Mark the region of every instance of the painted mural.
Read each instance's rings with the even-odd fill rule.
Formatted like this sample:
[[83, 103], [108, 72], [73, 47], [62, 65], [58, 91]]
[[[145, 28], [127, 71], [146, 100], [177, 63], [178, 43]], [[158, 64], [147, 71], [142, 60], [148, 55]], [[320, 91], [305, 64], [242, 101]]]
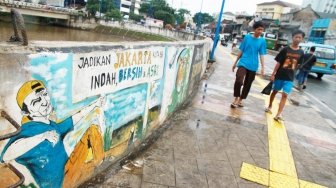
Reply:
[[205, 59], [207, 59], [207, 53], [205, 49], [204, 51], [205, 45], [203, 44], [199, 45], [195, 45], [194, 47], [194, 51], [193, 55], [191, 71], [189, 81], [188, 95], [190, 95], [192, 92], [196, 84], [201, 80], [202, 68], [203, 65], [202, 62]]
[[[18, 134], [6, 140], [0, 142], [0, 168], [10, 163], [17, 168], [25, 177], [24, 187], [74, 187], [91, 177], [105, 160], [112, 162], [129, 152], [135, 147], [164, 121], [189, 95], [194, 84], [199, 81], [205, 62], [204, 56], [206, 49], [201, 45], [195, 46], [191, 45], [184, 47], [151, 47], [140, 49], [120, 49], [87, 53], [41, 53], [29, 55], [27, 64], [23, 67], [29, 73], [31, 78], [21, 83], [13, 93], [16, 97], [14, 102], [21, 113], [14, 118], [20, 120], [21, 130]], [[0, 175], [6, 173], [7, 180], [0, 179], [2, 185], [17, 181], [17, 177], [9, 172], [1, 170]]]
[[174, 75], [176, 75], [173, 80], [173, 89], [170, 98], [170, 102], [168, 106], [168, 113], [172, 113], [176, 108], [179, 105], [184, 101], [187, 95], [187, 94], [189, 79], [190, 70], [192, 61], [193, 49], [192, 47], [186, 47], [188, 48], [184, 48], [178, 52], [178, 56], [176, 56], [176, 57], [173, 64], [168, 67], [173, 71]]

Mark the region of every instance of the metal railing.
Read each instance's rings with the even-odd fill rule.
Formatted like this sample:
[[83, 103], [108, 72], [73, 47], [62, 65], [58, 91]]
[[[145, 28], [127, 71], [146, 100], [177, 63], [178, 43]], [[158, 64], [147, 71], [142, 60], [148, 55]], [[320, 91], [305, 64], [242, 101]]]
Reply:
[[[3, 110], [0, 109], [0, 116], [4, 118], [12, 125], [17, 129], [16, 131], [5, 135], [0, 136], [0, 141], [3, 140], [10, 138], [18, 134], [21, 130], [21, 128], [19, 124], [13, 119]], [[21, 185], [22, 185], [25, 179], [22, 173], [17, 170], [14, 166], [9, 163], [4, 163], [2, 164], [6, 166], [5, 167], [10, 169], [13, 173], [19, 177], [19, 181], [14, 184], [8, 187], [11, 188], [17, 187]]]
[[21, 126], [13, 119], [3, 110], [0, 109], [0, 116], [4, 118], [10, 123], [17, 129], [16, 131], [5, 135], [0, 135], [0, 141], [3, 140], [7, 139], [16, 135], [21, 131]]

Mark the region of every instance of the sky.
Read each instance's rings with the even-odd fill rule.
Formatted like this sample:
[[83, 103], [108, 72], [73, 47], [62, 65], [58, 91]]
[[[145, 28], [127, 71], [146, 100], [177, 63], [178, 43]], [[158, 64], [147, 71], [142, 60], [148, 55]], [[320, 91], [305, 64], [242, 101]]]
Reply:
[[[181, 7], [191, 11], [192, 15], [193, 15], [197, 12], [199, 12], [202, 8], [202, 12], [206, 12], [212, 15], [212, 13], [219, 13], [222, 2], [222, 0], [170, 0], [166, 0], [172, 7], [177, 9], [181, 8]], [[275, 1], [276, 0], [225, 0], [224, 8], [224, 12], [225, 12], [229, 11], [234, 13], [239, 12], [245, 11], [250, 14], [252, 15], [255, 13], [256, 9], [256, 4]], [[284, 0], [282, 1], [288, 2], [294, 4], [301, 5], [303, 0]], [[203, 1], [203, 5], [202, 6], [202, 1]]]

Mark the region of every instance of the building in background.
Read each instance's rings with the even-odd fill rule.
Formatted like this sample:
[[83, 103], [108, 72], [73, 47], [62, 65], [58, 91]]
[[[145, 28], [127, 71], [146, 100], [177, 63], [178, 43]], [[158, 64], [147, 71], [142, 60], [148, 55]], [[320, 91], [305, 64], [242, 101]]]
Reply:
[[332, 14], [336, 14], [336, 0], [303, 0], [302, 5], [302, 7], [305, 7], [309, 5], [310, 4], [313, 10], [319, 12], [329, 13]]
[[330, 18], [318, 19], [314, 21], [312, 27], [308, 40], [315, 43], [324, 44], [335, 45], [336, 41], [336, 17], [332, 18]]
[[141, 0], [134, 0], [132, 1], [132, 5], [134, 8], [134, 14], [140, 15], [139, 14], [139, 10], [141, 6]]
[[38, 3], [42, 2], [44, 4], [54, 6], [60, 7], [64, 7], [64, 2], [65, 4], [64, 0], [41, 0], [37, 1], [33, 1], [33, 3]]
[[132, 0], [121, 0], [120, 3], [120, 10], [121, 14], [125, 15], [129, 15], [131, 12]]
[[272, 2], [266, 2], [258, 4], [257, 5], [257, 9], [255, 15], [261, 18], [262, 19], [266, 18], [267, 19], [271, 19], [275, 20], [280, 19], [281, 15], [284, 14], [288, 13], [292, 10], [295, 9], [299, 9], [300, 7], [301, 6], [297, 5], [281, 1], [274, 1]]
[[253, 16], [246, 14], [236, 15], [236, 21], [234, 27], [233, 25], [233, 29], [232, 33], [233, 37], [237, 36], [241, 36], [249, 32], [249, 24], [254, 17], [255, 16]]
[[148, 17], [147, 17], [145, 21], [145, 26], [156, 27], [163, 28], [164, 22], [164, 21]]
[[280, 37], [289, 41], [293, 40], [292, 39], [291, 34], [294, 30], [299, 29], [305, 32], [307, 38], [308, 36], [314, 20], [319, 19], [320, 17], [321, 16], [310, 7], [312, 6], [308, 6], [304, 8], [303, 9], [290, 12], [291, 13], [284, 14], [281, 16], [280, 21], [279, 37]]
[[294, 30], [299, 29], [305, 32], [306, 38], [310, 41], [314, 41], [314, 42], [323, 44], [326, 40], [330, 41], [331, 38], [335, 38], [335, 33], [336, 29], [333, 20], [336, 19], [336, 14], [330, 14], [321, 12], [313, 11], [311, 4], [306, 7], [301, 9], [302, 10], [293, 11], [287, 14], [283, 14], [280, 20], [279, 37], [288, 40], [290, 43], [292, 36], [291, 38], [291, 34]]
[[235, 22], [236, 21], [236, 17], [235, 14], [234, 14], [231, 12], [224, 12], [223, 14], [223, 18], [222, 19], [224, 20], [231, 21]]
[[121, 5], [121, 0], [112, 0], [114, 8], [119, 9], [120, 9]]
[[129, 15], [133, 10], [133, 13], [139, 15], [139, 11], [141, 4], [141, 0], [112, 0], [113, 2], [114, 7], [117, 9], [119, 9], [122, 15]]

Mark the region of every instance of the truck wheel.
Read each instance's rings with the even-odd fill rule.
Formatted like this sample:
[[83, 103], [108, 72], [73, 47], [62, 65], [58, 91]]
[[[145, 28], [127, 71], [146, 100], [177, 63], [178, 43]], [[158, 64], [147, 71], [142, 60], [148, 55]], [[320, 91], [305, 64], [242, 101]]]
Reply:
[[324, 74], [321, 73], [317, 73], [317, 79], [320, 80], [321, 80]]

